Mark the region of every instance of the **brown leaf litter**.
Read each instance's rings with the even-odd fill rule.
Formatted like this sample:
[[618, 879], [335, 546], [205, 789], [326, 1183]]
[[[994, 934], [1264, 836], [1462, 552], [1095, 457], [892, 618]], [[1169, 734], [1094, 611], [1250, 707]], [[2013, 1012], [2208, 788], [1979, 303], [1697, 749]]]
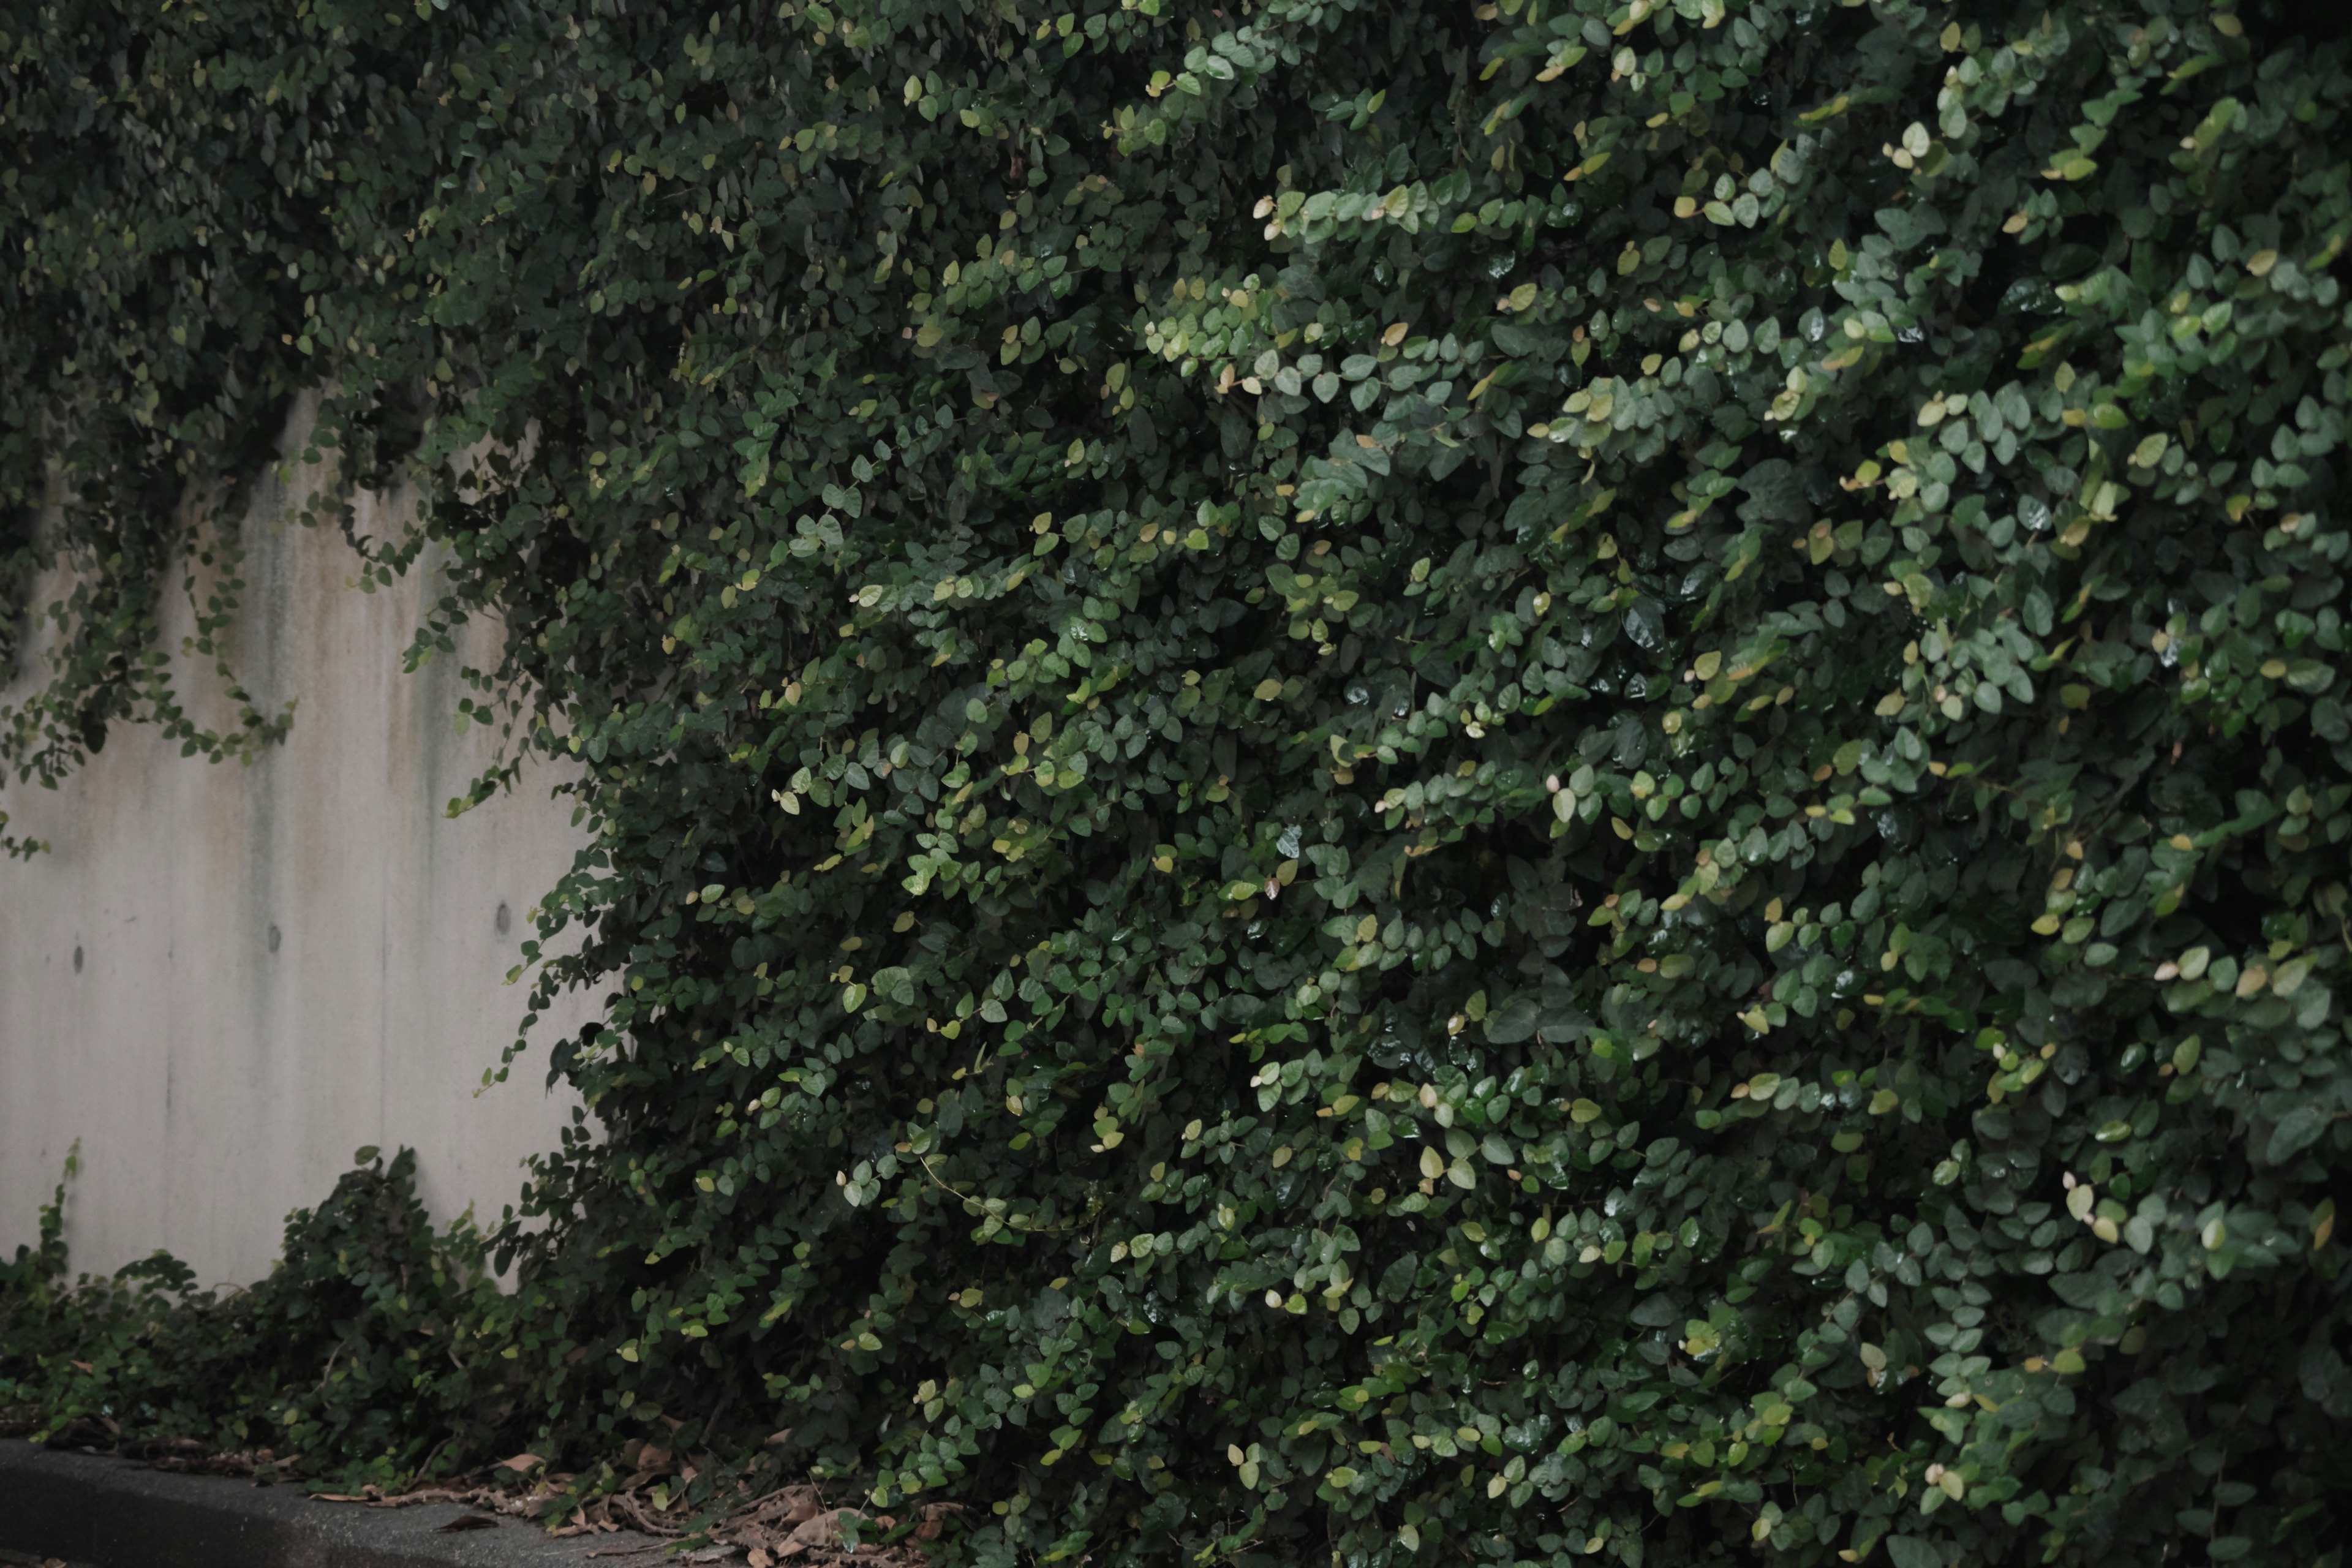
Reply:
[[[916, 1543], [936, 1540], [955, 1504], [926, 1504], [900, 1541], [888, 1544], [868, 1539], [847, 1545], [848, 1533], [898, 1534], [904, 1520], [845, 1507], [828, 1507], [815, 1485], [801, 1483], [747, 1500], [708, 1531], [708, 1544], [682, 1554], [690, 1563], [748, 1561], [751, 1568], [791, 1563], [796, 1568], [826, 1568], [855, 1563], [859, 1568], [917, 1568], [927, 1560]], [[662, 1474], [641, 1467], [618, 1490], [591, 1498], [551, 1533], [562, 1538], [632, 1531], [658, 1539], [656, 1543], [593, 1555], [617, 1555], [653, 1551], [687, 1537], [701, 1507], [687, 1502], [684, 1485], [667, 1485], [667, 1455], [652, 1450]], [[485, 1484], [437, 1486], [389, 1495], [373, 1485], [355, 1494], [323, 1494], [320, 1500], [392, 1508], [435, 1502], [452, 1503], [516, 1519], [537, 1520], [567, 1496], [574, 1476], [561, 1473], [543, 1476], [526, 1490]], [[690, 1481], [697, 1471], [690, 1462], [677, 1471], [677, 1481]], [[510, 1460], [492, 1468], [528, 1469]]]

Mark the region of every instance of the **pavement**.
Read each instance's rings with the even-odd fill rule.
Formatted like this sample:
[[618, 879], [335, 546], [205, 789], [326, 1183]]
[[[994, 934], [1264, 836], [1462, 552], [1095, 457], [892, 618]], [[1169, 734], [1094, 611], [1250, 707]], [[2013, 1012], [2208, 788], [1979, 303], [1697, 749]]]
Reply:
[[463, 1517], [483, 1521], [492, 1517], [455, 1503], [383, 1508], [314, 1500], [289, 1486], [258, 1487], [241, 1479], [158, 1471], [132, 1460], [46, 1449], [23, 1441], [0, 1440], [0, 1563], [80, 1568], [652, 1568], [667, 1562], [656, 1539], [630, 1532], [555, 1539], [526, 1521], [501, 1518], [488, 1525], [450, 1525]]

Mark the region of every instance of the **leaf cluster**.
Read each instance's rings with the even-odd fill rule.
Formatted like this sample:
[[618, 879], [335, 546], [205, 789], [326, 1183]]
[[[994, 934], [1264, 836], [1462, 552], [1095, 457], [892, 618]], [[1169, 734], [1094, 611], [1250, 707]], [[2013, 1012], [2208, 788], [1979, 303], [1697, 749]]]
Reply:
[[[2340, 1536], [2352, 1389], [2332, 1194], [2352, 1150], [2352, 1067], [2333, 992], [2352, 955], [2340, 458], [2352, 322], [2335, 270], [2352, 228], [2346, 53], [2258, 4], [1516, 0], [1496, 5], [888, 1], [275, 7], [12, 16], [5, 297], [0, 472], [81, 571], [50, 679], [7, 742], [18, 767], [68, 766], [100, 719], [171, 709], [143, 606], [200, 519], [299, 384], [328, 388], [304, 450], [419, 497], [415, 531], [362, 547], [374, 582], [433, 551], [450, 584], [415, 655], [493, 616], [506, 640], [465, 712], [573, 763], [589, 847], [540, 910], [536, 996], [595, 986], [604, 1019], [551, 1054], [592, 1109], [493, 1239], [521, 1287], [477, 1309], [510, 1375], [413, 1406], [579, 1462], [654, 1432], [860, 1487], [877, 1507], [959, 1502], [959, 1562], [1685, 1563], [1760, 1549], [1792, 1561], [2313, 1562]], [[415, 1444], [423, 1426], [320, 1439], [349, 1458]]]
[[[465, 1220], [437, 1232], [415, 1196], [415, 1153], [403, 1150], [387, 1165], [372, 1148], [316, 1210], [298, 1210], [287, 1221], [283, 1263], [249, 1289], [202, 1290], [192, 1268], [163, 1251], [104, 1277], [69, 1279], [62, 1223], [66, 1185], [40, 1211], [39, 1242], [0, 1267], [0, 1420], [39, 1441], [131, 1447], [151, 1453], [241, 1454], [258, 1469], [296, 1473], [323, 1465], [393, 1482], [428, 1460], [431, 1447], [457, 1440], [478, 1448], [493, 1435], [503, 1365], [476, 1341], [497, 1314], [498, 1291], [484, 1271], [479, 1237]], [[480, 1426], [450, 1427], [452, 1414], [471, 1411]]]

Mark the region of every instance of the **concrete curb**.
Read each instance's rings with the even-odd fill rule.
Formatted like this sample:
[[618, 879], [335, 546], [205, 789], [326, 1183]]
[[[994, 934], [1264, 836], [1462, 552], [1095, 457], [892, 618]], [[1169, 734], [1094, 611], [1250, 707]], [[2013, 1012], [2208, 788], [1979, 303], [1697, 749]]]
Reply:
[[632, 1532], [553, 1539], [525, 1521], [501, 1520], [499, 1528], [446, 1532], [442, 1527], [472, 1510], [457, 1504], [424, 1504], [395, 1510], [318, 1502], [288, 1487], [258, 1488], [242, 1480], [158, 1471], [124, 1459], [47, 1450], [21, 1441], [0, 1441], [0, 1552], [60, 1559], [89, 1568], [587, 1568], [593, 1552], [598, 1568], [652, 1568], [663, 1563], [655, 1539]]

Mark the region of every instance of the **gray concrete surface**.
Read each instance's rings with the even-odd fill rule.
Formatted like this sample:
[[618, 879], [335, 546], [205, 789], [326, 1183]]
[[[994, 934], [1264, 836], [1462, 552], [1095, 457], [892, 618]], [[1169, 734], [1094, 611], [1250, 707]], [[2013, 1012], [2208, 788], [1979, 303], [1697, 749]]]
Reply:
[[526, 1521], [504, 1520], [498, 1528], [450, 1532], [443, 1527], [472, 1510], [451, 1503], [386, 1509], [316, 1501], [287, 1487], [258, 1488], [242, 1480], [159, 1472], [129, 1461], [43, 1449], [21, 1441], [0, 1441], [0, 1552], [23, 1559], [58, 1558], [86, 1568], [588, 1568], [591, 1562], [644, 1568], [671, 1561], [651, 1538], [626, 1532], [555, 1539]]
[[[244, 521], [246, 605], [231, 652], [236, 669], [267, 710], [299, 698], [291, 737], [248, 767], [183, 758], [150, 727], [116, 725], [101, 754], [57, 793], [7, 783], [0, 794], [15, 831], [50, 840], [55, 850], [30, 862], [0, 860], [0, 1255], [30, 1239], [72, 1143], [81, 1142], [81, 1173], [68, 1193], [68, 1234], [77, 1269], [102, 1271], [167, 1247], [208, 1282], [248, 1283], [270, 1268], [289, 1210], [320, 1201], [362, 1145], [417, 1147], [422, 1195], [443, 1219], [468, 1206], [489, 1220], [520, 1191], [521, 1159], [555, 1144], [573, 1101], [543, 1089], [546, 1044], [594, 1012], [576, 997], [536, 1034], [537, 1048], [506, 1084], [477, 1093], [524, 1014], [524, 989], [505, 984], [535, 903], [568, 867], [580, 837], [548, 773], [455, 821], [443, 813], [495, 750], [489, 731], [452, 729], [463, 682], [446, 656], [412, 675], [400, 669], [430, 574], [366, 595], [350, 584], [358, 561], [335, 530], [286, 526], [283, 492], [263, 492]], [[209, 660], [179, 660], [189, 706], [215, 724], [229, 715]], [[190, 624], [184, 606], [161, 640], [176, 648]], [[390, 531], [383, 502], [368, 501], [363, 525]], [[472, 652], [486, 653], [489, 627], [477, 627]]]

